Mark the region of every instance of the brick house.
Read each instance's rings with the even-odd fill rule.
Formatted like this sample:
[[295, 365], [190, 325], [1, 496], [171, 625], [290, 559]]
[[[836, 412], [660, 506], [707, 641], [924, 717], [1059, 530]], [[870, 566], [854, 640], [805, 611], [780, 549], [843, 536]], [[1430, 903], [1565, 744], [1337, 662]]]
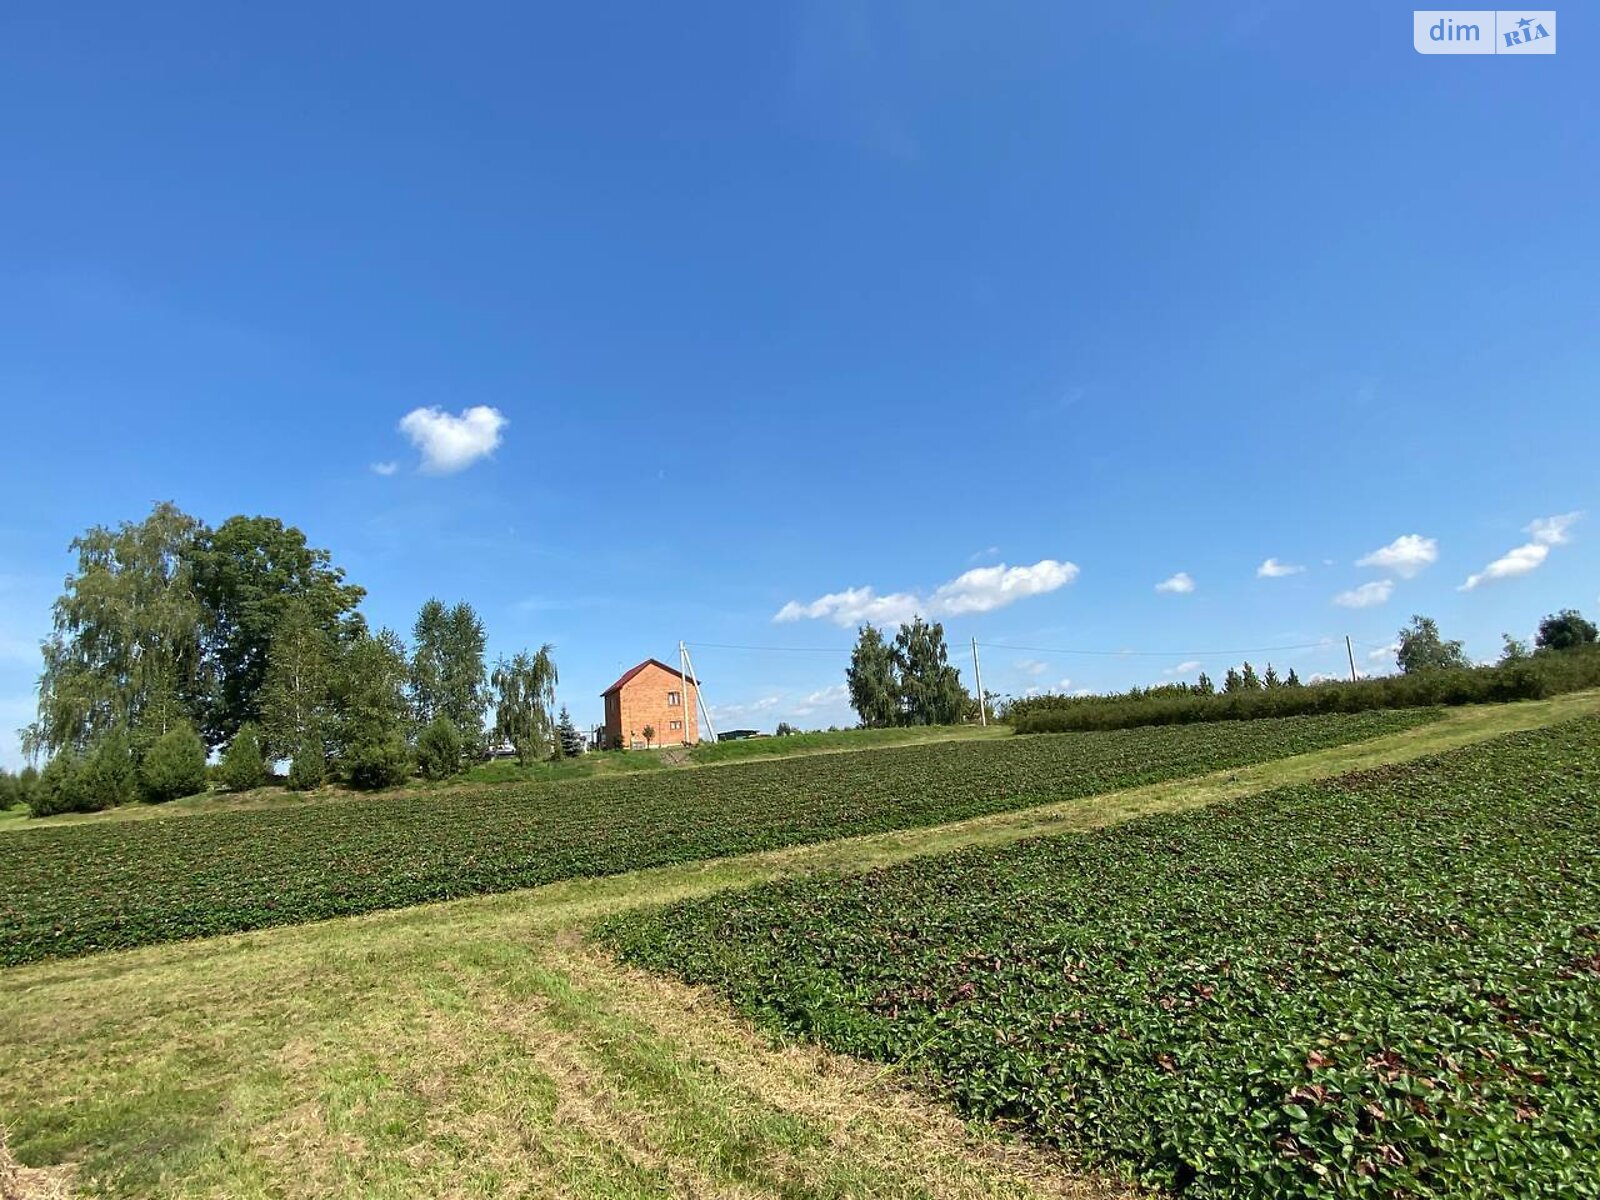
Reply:
[[651, 747], [698, 744], [696, 683], [684, 678], [678, 670], [651, 657], [628, 670], [602, 694], [604, 705], [603, 747], [645, 748], [643, 731], [647, 725], [654, 728]]

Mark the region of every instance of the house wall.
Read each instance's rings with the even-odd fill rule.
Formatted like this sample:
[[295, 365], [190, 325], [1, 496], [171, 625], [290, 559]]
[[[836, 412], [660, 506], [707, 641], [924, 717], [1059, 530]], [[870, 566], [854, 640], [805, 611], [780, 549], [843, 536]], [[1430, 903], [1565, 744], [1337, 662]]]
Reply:
[[[623, 745], [643, 744], [643, 730], [647, 724], [654, 727], [656, 735], [651, 744], [669, 746], [699, 742], [695, 684], [653, 665], [642, 671], [607, 700], [608, 733]], [[611, 726], [613, 697], [617, 702], [617, 725]], [[680, 703], [673, 705], [668, 703], [669, 693], [680, 693]], [[681, 722], [681, 728], [673, 729], [673, 722]]]

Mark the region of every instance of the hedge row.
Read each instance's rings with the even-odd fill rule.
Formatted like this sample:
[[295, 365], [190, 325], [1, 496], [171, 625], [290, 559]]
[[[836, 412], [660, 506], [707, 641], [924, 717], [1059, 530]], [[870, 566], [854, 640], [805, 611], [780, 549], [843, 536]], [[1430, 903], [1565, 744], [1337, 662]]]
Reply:
[[1049, 733], [1284, 717], [1298, 715], [1492, 703], [1541, 698], [1600, 685], [1600, 646], [1541, 654], [1502, 666], [1438, 671], [1341, 683], [1329, 682], [1311, 686], [1256, 689], [1206, 695], [1154, 695], [1137, 698], [1049, 696], [1015, 701], [1006, 717], [1017, 733]]

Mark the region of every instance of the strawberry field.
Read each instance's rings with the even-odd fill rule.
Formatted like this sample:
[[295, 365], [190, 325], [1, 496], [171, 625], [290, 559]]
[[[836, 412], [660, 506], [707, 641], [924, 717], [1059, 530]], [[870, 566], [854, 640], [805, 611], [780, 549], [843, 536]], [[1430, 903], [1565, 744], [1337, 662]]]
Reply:
[[1437, 715], [1412, 711], [1268, 720], [1221, 727], [1166, 728], [938, 744], [536, 785], [485, 787], [120, 823], [85, 824], [13, 832], [0, 837], [0, 965], [285, 924], [887, 830], [923, 826], [1277, 758], [1399, 731]]
[[859, 877], [794, 881], [614, 919], [600, 933], [627, 960], [717, 988], [769, 1030], [899, 1065], [970, 1114], [1014, 1125], [1085, 1160], [1188, 1196], [1600, 1196], [1600, 719], [1591, 718], [1400, 766], [1097, 831], [912, 862]]

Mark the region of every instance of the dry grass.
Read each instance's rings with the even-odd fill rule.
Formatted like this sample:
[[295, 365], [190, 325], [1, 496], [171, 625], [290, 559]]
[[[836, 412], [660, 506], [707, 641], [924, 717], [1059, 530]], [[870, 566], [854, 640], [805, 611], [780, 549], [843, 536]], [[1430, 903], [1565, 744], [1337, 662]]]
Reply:
[[[19, 1157], [33, 1165], [77, 1163], [77, 1186], [96, 1195], [173, 1197], [674, 1196], [1106, 1197], [1124, 1194], [1119, 1185], [1078, 1172], [1059, 1157], [1013, 1144], [993, 1131], [967, 1127], [892, 1074], [806, 1046], [770, 1046], [710, 995], [621, 968], [583, 942], [581, 929], [599, 914], [803, 872], [860, 870], [922, 854], [1091, 827], [1150, 812], [1191, 807], [1281, 784], [1404, 759], [1600, 708], [1595, 696], [1460, 712], [1394, 737], [1213, 776], [959, 823], [302, 926], [0, 971], [0, 1109]], [[61, 1175], [33, 1176], [29, 1187], [62, 1187]]]

